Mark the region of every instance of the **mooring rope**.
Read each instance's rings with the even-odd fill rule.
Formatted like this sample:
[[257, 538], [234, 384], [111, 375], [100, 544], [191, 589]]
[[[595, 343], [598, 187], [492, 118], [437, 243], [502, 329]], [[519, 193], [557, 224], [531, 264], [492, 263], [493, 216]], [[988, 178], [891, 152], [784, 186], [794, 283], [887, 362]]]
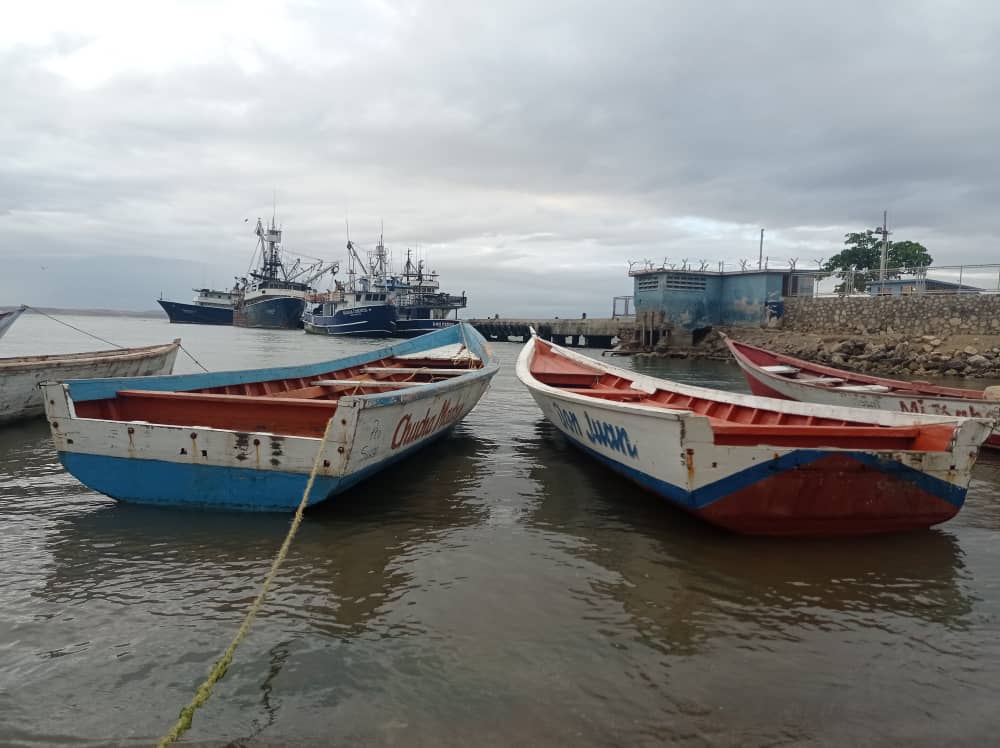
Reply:
[[94, 334], [63, 321], [36, 308], [29, 305], [24, 305], [25, 309], [30, 309], [34, 312], [49, 318], [76, 331], [112, 346], [120, 349], [125, 347], [100, 337]]
[[206, 703], [211, 694], [215, 684], [224, 676], [232, 660], [236, 650], [247, 634], [262, 605], [278, 571], [286, 556], [303, 518], [303, 513], [319, 467], [323, 452], [334, 418], [328, 421], [319, 446], [311, 473], [301, 500], [284, 541], [273, 561], [270, 570], [265, 579], [260, 592], [250, 607], [240, 627], [232, 641], [220, 659], [216, 661], [207, 678], [197, 690], [191, 702], [181, 710], [178, 720], [167, 734], [163, 736], [157, 744], [157, 748], [169, 747], [186, 732], [191, 726], [195, 711]]
[[179, 344], [180, 349], [197, 365], [205, 372], [207, 373], [209, 370], [188, 351], [183, 345]]

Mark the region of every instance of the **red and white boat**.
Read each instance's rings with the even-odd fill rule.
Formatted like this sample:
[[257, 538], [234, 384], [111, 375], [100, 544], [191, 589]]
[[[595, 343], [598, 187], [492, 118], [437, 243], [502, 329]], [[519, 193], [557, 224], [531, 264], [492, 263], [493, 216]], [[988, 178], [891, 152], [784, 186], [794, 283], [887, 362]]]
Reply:
[[[1000, 421], [1000, 389], [975, 390], [934, 385], [927, 382], [910, 382], [854, 373], [806, 361], [736, 341], [723, 336], [755, 395], [820, 404], [892, 411], [900, 413], [979, 418], [996, 422]], [[994, 431], [986, 442], [987, 447], [1000, 448], [1000, 432]]]
[[616, 367], [533, 337], [525, 346], [517, 361], [517, 373], [553, 426], [587, 454], [680, 507], [730, 531], [762, 535], [852, 535], [925, 528], [949, 520], [962, 506], [980, 445], [990, 433], [991, 423], [982, 420], [823, 406], [730, 393], [653, 378]]

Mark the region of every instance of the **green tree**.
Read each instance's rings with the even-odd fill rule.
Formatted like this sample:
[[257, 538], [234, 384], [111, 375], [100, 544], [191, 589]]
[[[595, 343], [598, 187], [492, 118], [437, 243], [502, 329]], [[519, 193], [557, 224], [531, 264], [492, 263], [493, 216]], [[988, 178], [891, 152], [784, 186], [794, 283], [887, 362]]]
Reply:
[[[848, 292], [847, 285], [852, 285], [851, 291], [864, 291], [870, 282], [878, 278], [881, 258], [881, 236], [866, 232], [852, 232], [845, 235], [845, 249], [832, 257], [824, 264], [822, 270], [830, 272], [845, 281], [836, 287], [836, 292], [843, 294]], [[920, 243], [907, 240], [898, 242], [890, 242], [887, 253], [887, 278], [899, 278], [909, 270], [929, 266], [933, 261], [926, 248]]]

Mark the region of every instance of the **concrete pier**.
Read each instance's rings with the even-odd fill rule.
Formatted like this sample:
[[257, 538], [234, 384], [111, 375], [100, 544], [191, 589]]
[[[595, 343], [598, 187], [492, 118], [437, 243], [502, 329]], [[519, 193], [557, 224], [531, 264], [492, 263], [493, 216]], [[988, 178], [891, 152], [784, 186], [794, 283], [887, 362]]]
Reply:
[[489, 318], [466, 320], [488, 339], [507, 341], [511, 337], [525, 339], [530, 335], [529, 327], [533, 327], [541, 338], [563, 345], [575, 347], [610, 348], [621, 340], [630, 341], [635, 337], [636, 325], [634, 319], [612, 318], [579, 318], [573, 319], [551, 318]]

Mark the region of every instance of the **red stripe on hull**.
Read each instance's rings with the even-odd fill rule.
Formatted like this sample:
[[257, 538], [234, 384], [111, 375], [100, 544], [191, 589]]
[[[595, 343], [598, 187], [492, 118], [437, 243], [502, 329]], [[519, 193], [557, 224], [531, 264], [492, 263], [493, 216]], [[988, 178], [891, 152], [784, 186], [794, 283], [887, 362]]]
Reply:
[[777, 536], [829, 536], [858, 535], [923, 529], [947, 521], [957, 513], [959, 508], [921, 488], [915, 483], [875, 469], [844, 455], [831, 455], [799, 468], [784, 471], [733, 493], [697, 512], [703, 519], [732, 531], [747, 534]]

